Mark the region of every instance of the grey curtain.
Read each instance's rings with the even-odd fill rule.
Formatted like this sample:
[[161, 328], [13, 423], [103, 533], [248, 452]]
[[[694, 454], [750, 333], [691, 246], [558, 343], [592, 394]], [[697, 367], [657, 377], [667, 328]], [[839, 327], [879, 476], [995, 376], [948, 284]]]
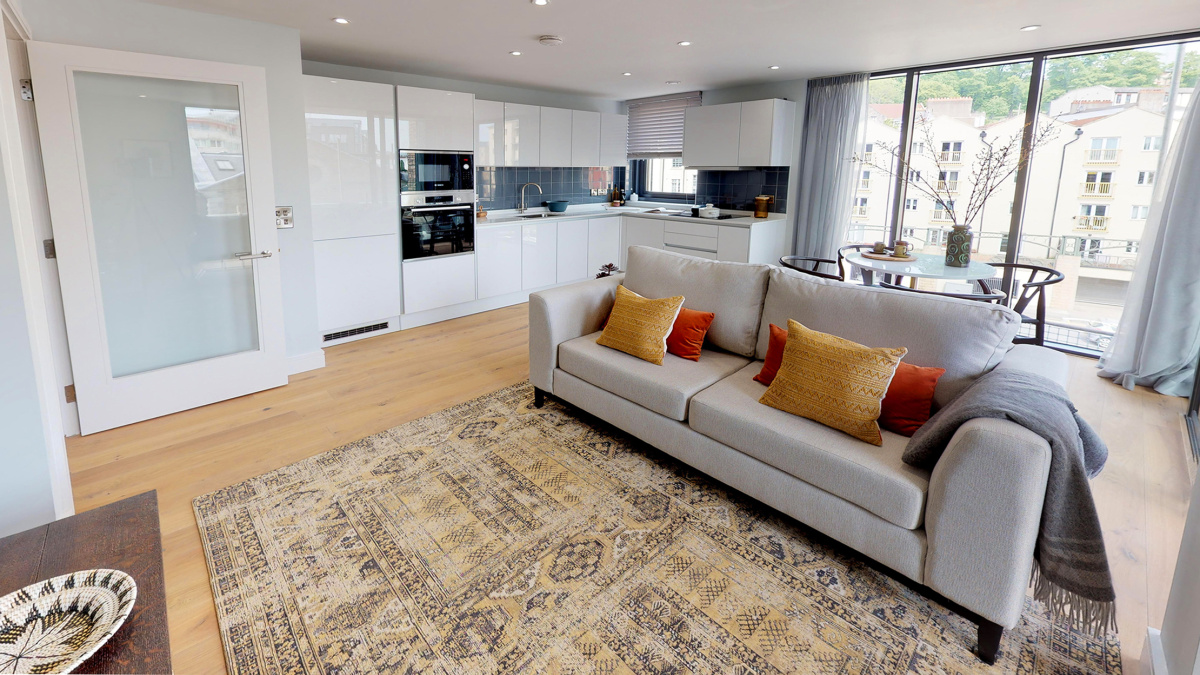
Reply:
[[1200, 112], [1199, 97], [1194, 95], [1167, 152], [1155, 191], [1141, 244], [1141, 250], [1117, 333], [1101, 362], [1101, 376], [1111, 378], [1128, 389], [1138, 385], [1150, 386], [1164, 395], [1190, 396], [1200, 349]]
[[850, 218], [858, 167], [853, 158], [858, 153], [867, 110], [869, 74], [855, 74], [809, 81], [807, 88], [799, 183], [800, 196], [794, 248], [796, 255], [835, 258], [838, 247], [842, 244]]

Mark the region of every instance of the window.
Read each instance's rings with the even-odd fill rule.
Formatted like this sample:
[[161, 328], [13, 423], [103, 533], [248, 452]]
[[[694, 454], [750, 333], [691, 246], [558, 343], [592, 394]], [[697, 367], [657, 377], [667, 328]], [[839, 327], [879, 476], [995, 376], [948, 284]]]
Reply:
[[957, 163], [962, 161], [962, 141], [950, 141], [941, 143], [941, 152], [940, 161], [947, 162]]
[[225, 159], [217, 159], [214, 163], [217, 169], [224, 171], [230, 171], [235, 169], [233, 162]]
[[671, 178], [671, 192], [678, 193], [682, 191], [682, 180], [679, 178]]
[[852, 212], [852, 216], [856, 218], [866, 218], [868, 215], [868, 197], [856, 197], [854, 200]]
[[912, 169], [908, 170], [908, 181], [912, 183], [919, 182], [921, 178], [921, 171]]
[[911, 211], [917, 211], [919, 208], [919, 199], [915, 198], [905, 198], [905, 209]]
[[938, 190], [953, 193], [958, 191], [958, 187], [959, 171], [939, 171]]
[[1143, 220], [1147, 219], [1149, 211], [1149, 206], [1141, 205], [1133, 205], [1131, 213], [1131, 220]]
[[1076, 229], [1081, 230], [1107, 231], [1110, 218], [1107, 217], [1107, 205], [1099, 204], [1080, 204], [1080, 214], [1077, 219]]
[[1125, 252], [1132, 253], [1136, 254], [1139, 249], [1139, 241], [1130, 240], [1126, 242]]
[[1143, 144], [1143, 150], [1148, 151], [1157, 151], [1161, 150], [1162, 142], [1162, 136], [1145, 136]]
[[1092, 163], [1115, 163], [1119, 158], [1119, 149], [1120, 137], [1098, 137], [1091, 139], [1088, 157], [1088, 161]]
[[1097, 172], [1093, 171], [1086, 174], [1083, 192], [1084, 196], [1111, 196], [1112, 181], [1112, 172], [1107, 171], [1101, 172]]
[[1137, 185], [1153, 185], [1155, 180], [1156, 175], [1156, 171], [1139, 171], [1137, 178]]
[[943, 201], [938, 201], [935, 205], [933, 213], [933, 220], [938, 221], [948, 221], [952, 220], [950, 215], [954, 210], [955, 203], [954, 200], [947, 200]]
[[860, 182], [859, 187], [860, 190], [869, 190], [871, 182], [871, 170], [863, 170], [861, 174]]
[[915, 156], [923, 156], [926, 152], [925, 142], [915, 142], [912, 147], [912, 154]]
[[999, 246], [999, 252], [1003, 253], [1007, 253], [1009, 245], [1009, 241], [1010, 237], [1007, 233], [1001, 236]]
[[627, 150], [630, 160], [630, 185], [633, 192], [652, 199], [683, 200], [690, 201], [698, 183], [696, 170], [684, 167], [682, 159], [684, 115], [687, 108], [701, 105], [700, 91], [677, 94], [628, 101], [629, 123]]
[[948, 233], [941, 229], [931, 228], [927, 230], [927, 245], [934, 246], [940, 246], [945, 244], [948, 237]]
[[680, 158], [653, 158], [631, 161], [632, 191], [644, 196], [661, 199], [690, 199], [696, 192], [698, 181], [698, 170], [676, 166], [674, 160]]
[[671, 163], [672, 168], [679, 168], [683, 167], [682, 157], [677, 157], [672, 159], [672, 165]]

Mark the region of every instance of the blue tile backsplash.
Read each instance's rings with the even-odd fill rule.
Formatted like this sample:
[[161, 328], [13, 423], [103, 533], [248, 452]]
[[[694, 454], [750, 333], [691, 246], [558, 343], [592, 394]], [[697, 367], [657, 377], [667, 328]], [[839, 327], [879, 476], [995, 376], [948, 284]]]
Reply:
[[[545, 201], [566, 200], [573, 204], [603, 203], [608, 201], [607, 190], [614, 184], [624, 187], [626, 167], [571, 167], [549, 168], [493, 167], [477, 168], [476, 179], [476, 188], [478, 207], [485, 210], [501, 210], [518, 208], [521, 188], [525, 183], [536, 183], [543, 189], [540, 196], [532, 186], [526, 192], [529, 207], [539, 207]], [[602, 194], [595, 196], [591, 195], [594, 188], [600, 190]]]
[[738, 210], [754, 210], [754, 197], [761, 195], [775, 196], [775, 200], [768, 210], [774, 213], [786, 212], [787, 207], [789, 172], [788, 167], [761, 167], [747, 170], [699, 170], [697, 177], [697, 189], [695, 203], [699, 205], [710, 203], [719, 208]]

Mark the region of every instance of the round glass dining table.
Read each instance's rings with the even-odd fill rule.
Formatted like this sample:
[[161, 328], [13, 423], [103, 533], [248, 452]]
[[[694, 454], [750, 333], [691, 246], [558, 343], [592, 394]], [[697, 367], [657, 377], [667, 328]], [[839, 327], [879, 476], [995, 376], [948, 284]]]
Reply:
[[915, 254], [915, 260], [907, 261], [891, 261], [877, 260], [865, 257], [859, 252], [849, 252], [843, 257], [847, 263], [860, 270], [864, 285], [874, 285], [874, 274], [915, 278], [930, 278], [957, 281], [975, 282], [981, 280], [991, 279], [997, 276], [997, 269], [986, 263], [971, 261], [967, 267], [946, 266], [944, 254]]

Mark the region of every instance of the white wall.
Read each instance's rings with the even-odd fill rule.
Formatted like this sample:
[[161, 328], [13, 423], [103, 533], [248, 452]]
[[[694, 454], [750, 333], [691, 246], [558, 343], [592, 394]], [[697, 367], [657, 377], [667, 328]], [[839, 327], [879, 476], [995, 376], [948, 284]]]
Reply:
[[281, 270], [288, 357], [320, 356], [320, 337], [317, 322], [314, 268], [299, 33], [294, 29], [127, 0], [38, 0], [20, 4], [33, 40], [258, 66], [266, 69], [276, 203], [294, 207], [295, 229], [279, 231]]
[[472, 93], [479, 99], [589, 111], [619, 113], [625, 112], [623, 102], [612, 100], [548, 91], [410, 74], [391, 71], [340, 65], [306, 60], [303, 64], [304, 74], [335, 78]]
[[791, 155], [787, 204], [788, 239], [785, 250], [793, 251], [800, 200], [799, 180], [800, 176], [800, 155], [803, 139], [804, 115], [808, 80], [800, 79], [769, 83], [702, 91], [702, 100], [704, 105], [712, 105], [777, 98], [796, 102], [796, 116], [793, 147]]

